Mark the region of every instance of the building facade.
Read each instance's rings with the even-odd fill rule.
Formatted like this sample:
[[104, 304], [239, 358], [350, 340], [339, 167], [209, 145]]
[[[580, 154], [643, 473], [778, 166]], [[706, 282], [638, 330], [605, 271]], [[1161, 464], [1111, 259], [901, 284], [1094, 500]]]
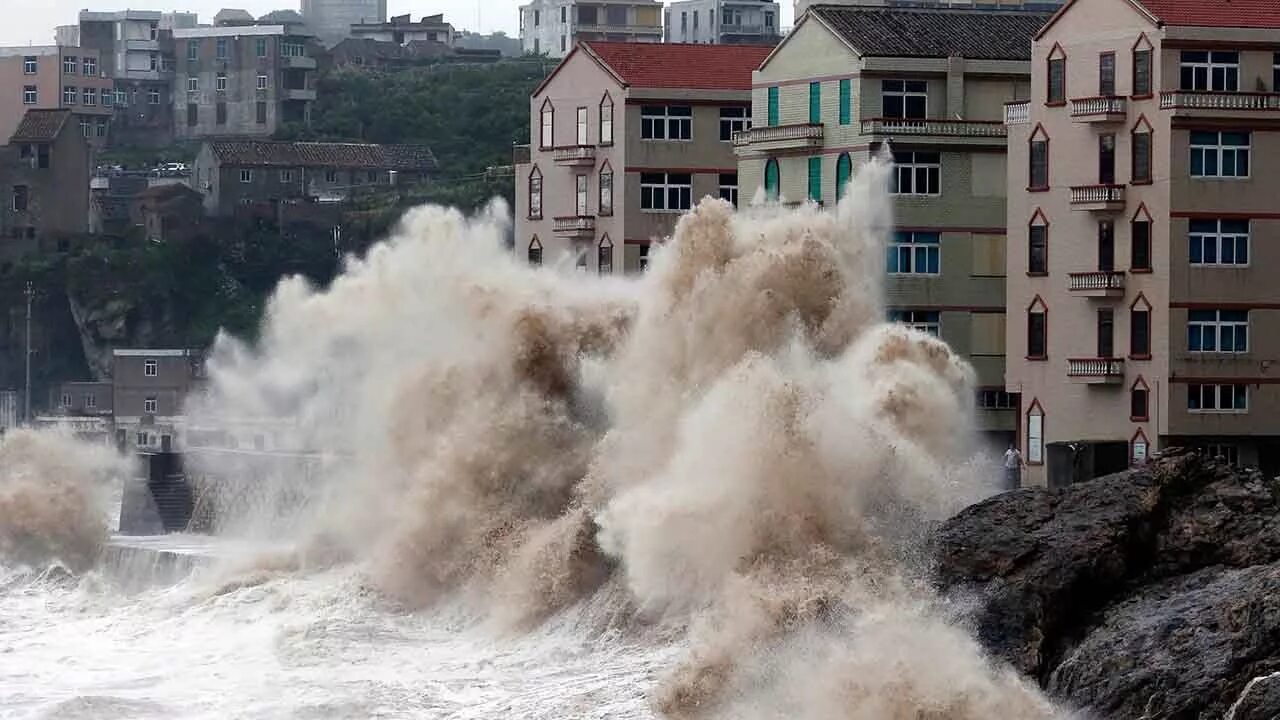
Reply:
[[731, 44], [775, 44], [779, 41], [781, 16], [778, 2], [771, 0], [678, 0], [670, 5], [665, 14], [665, 42]]
[[1280, 384], [1272, 373], [1280, 354], [1280, 289], [1267, 270], [1280, 251], [1280, 70], [1280, 16], [1271, 0], [1217, 0], [1193, 6], [1171, 0], [1074, 0], [1038, 35], [1033, 46], [1032, 92], [1029, 101], [1008, 106], [1011, 246], [1008, 255], [1008, 390], [1022, 394], [1020, 414], [1028, 484], [1058, 486], [1123, 468], [1169, 446], [1199, 447], [1274, 474], [1280, 469], [1275, 418], [1280, 416]]
[[0, 146], [0, 192], [4, 198], [0, 210], [0, 258], [7, 262], [16, 257], [39, 250], [47, 252], [69, 250], [71, 241], [88, 231], [89, 211], [90, 151], [71, 109], [28, 110], [11, 136], [8, 146]]
[[233, 215], [242, 206], [266, 203], [309, 201], [334, 202], [344, 199], [353, 192], [381, 186], [414, 184], [428, 180], [437, 170], [436, 158], [426, 146], [334, 143], [217, 140], [204, 143], [193, 166], [193, 177], [197, 189], [203, 194], [206, 212], [219, 216]]
[[287, 123], [307, 123], [316, 94], [316, 62], [311, 39], [293, 26], [277, 25], [228, 26], [175, 29], [173, 34], [177, 54], [173, 103], [175, 137], [185, 140], [212, 137], [269, 137]]
[[1038, 12], [1054, 12], [1063, 4], [1063, 0], [792, 0], [794, 8], [794, 17], [797, 22], [810, 7], [817, 5], [845, 5], [899, 7], [926, 7], [991, 10], [1022, 10]]
[[327, 47], [331, 47], [350, 36], [351, 26], [359, 24], [382, 23], [387, 20], [387, 0], [302, 0], [302, 15], [310, 31]]
[[581, 42], [530, 97], [532, 146], [518, 149], [516, 161], [516, 207], [515, 252], [536, 264], [573, 264], [581, 270], [604, 274], [645, 269], [650, 244], [668, 237], [680, 215], [705, 195], [738, 201], [737, 166], [730, 141], [733, 132], [749, 125], [751, 72], [769, 52], [768, 47], [744, 46]]
[[543, 54], [555, 58], [565, 57], [575, 46], [578, 41], [597, 41], [659, 43], [663, 41], [662, 15], [663, 3], [658, 0], [595, 0], [588, 2], [576, 0], [536, 0], [520, 7], [520, 35], [524, 53]]
[[203, 376], [203, 359], [199, 352], [182, 349], [118, 349], [114, 351], [111, 387], [116, 443], [121, 449], [130, 448], [168, 451], [174, 449], [175, 441], [183, 424], [183, 405], [187, 396]]
[[895, 163], [891, 188], [895, 225], [886, 256], [886, 301], [891, 318], [939, 336], [969, 360], [977, 374], [978, 428], [989, 443], [1003, 446], [1014, 442], [1017, 402], [1005, 390], [1005, 138], [1003, 103], [1029, 96], [1030, 40], [1048, 16], [1028, 13], [995, 13], [958, 10], [818, 6], [809, 12], [754, 75], [753, 128], [734, 137], [742, 192], [785, 202], [835, 203], [856, 169], [880, 153], [890, 153]]
[[0, 48], [0, 123], [0, 139], [7, 140], [13, 133], [28, 110], [66, 108], [74, 114], [74, 124], [95, 147], [105, 143], [112, 114], [113, 82], [103, 73], [99, 51], [89, 48], [53, 45], [44, 46]]
[[386, 22], [369, 22], [352, 25], [349, 32], [351, 38], [390, 42], [403, 46], [412, 43], [430, 43], [449, 47], [453, 45], [456, 33], [452, 25], [444, 21], [443, 14], [422, 17], [420, 22], [413, 22], [410, 15], [395, 16]]

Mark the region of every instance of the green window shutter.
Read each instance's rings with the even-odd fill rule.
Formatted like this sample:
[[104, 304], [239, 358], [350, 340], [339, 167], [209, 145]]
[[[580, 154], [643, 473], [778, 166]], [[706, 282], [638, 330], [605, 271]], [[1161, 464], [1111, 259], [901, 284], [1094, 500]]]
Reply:
[[810, 199], [816, 202], [822, 202], [822, 157], [811, 157], [808, 161], [808, 195]]
[[850, 79], [843, 79], [839, 81], [839, 123], [842, 125], [848, 125], [851, 121], [852, 92]]
[[837, 202], [844, 197], [845, 190], [851, 177], [851, 160], [849, 154], [845, 153], [839, 156], [837, 163], [836, 175], [837, 177]]
[[768, 95], [768, 126], [779, 126], [779, 87], [769, 87], [767, 91]]
[[766, 164], [765, 173], [765, 185], [766, 195], [769, 200], [775, 200], [779, 197], [780, 181], [780, 175], [778, 163], [776, 159], [769, 159]]
[[811, 82], [809, 89], [809, 123], [814, 124], [821, 123], [821, 82]]

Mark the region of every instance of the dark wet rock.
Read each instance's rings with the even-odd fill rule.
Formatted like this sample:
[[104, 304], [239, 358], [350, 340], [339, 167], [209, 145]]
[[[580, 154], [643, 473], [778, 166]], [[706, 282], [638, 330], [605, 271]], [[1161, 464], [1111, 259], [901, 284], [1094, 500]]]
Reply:
[[1274, 720], [1280, 716], [1280, 670], [1273, 673], [1256, 677], [1247, 682], [1240, 696], [1229, 710], [1224, 720]]
[[[1144, 468], [1058, 490], [1027, 489], [1006, 493], [967, 509], [943, 525], [937, 535], [937, 583], [953, 597], [966, 601], [975, 633], [991, 653], [1041, 682], [1052, 694], [1101, 718], [1195, 719], [1224, 716], [1251, 681], [1280, 669], [1280, 484], [1191, 454], [1175, 453]], [[1266, 718], [1270, 707], [1270, 681], [1250, 694]]]

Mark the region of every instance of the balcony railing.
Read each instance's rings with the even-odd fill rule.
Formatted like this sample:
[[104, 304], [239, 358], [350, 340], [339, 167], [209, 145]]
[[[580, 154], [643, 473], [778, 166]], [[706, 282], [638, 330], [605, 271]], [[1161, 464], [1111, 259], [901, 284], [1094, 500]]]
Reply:
[[940, 136], [988, 137], [1001, 138], [1008, 134], [1003, 122], [995, 121], [975, 121], [931, 119], [870, 118], [862, 121], [860, 130], [864, 134], [931, 135]]
[[575, 235], [590, 235], [594, 234], [596, 217], [592, 216], [560, 216], [553, 219], [553, 232], [558, 234]]
[[1280, 93], [1258, 93], [1191, 91], [1180, 90], [1160, 92], [1160, 109], [1196, 109], [1242, 111], [1280, 111]]
[[1069, 100], [1070, 114], [1074, 119], [1094, 121], [1109, 119], [1121, 120], [1127, 111], [1127, 99], [1123, 97], [1089, 97]]
[[1126, 273], [1117, 271], [1091, 271], [1069, 273], [1069, 291], [1087, 295], [1106, 296], [1116, 294], [1124, 294]]
[[1108, 384], [1122, 382], [1124, 377], [1124, 360], [1119, 358], [1070, 358], [1068, 362], [1068, 376], [1072, 381], [1089, 383]]
[[1125, 198], [1125, 186], [1114, 184], [1100, 184], [1096, 185], [1076, 186], [1070, 187], [1070, 202], [1072, 206], [1085, 207], [1123, 205]]
[[721, 25], [719, 28], [720, 33], [725, 34], [729, 34], [772, 35], [777, 33], [772, 27], [761, 24], [726, 24]]
[[529, 144], [518, 144], [513, 146], [513, 165], [527, 164], [531, 162], [531, 148]]
[[594, 164], [596, 151], [595, 145], [584, 145], [582, 146], [566, 146], [554, 148], [553, 153], [555, 163], [576, 165], [577, 164]]
[[1028, 124], [1030, 120], [1029, 101], [1022, 101], [1020, 102], [1006, 103], [1004, 106], [1006, 125], [1015, 125]]
[[774, 144], [792, 146], [813, 146], [820, 145], [824, 136], [824, 126], [820, 124], [796, 124], [792, 125], [766, 126], [754, 127], [748, 130], [733, 133], [733, 143], [735, 147], [743, 147], [758, 144]]
[[575, 30], [586, 32], [617, 34], [641, 34], [645, 35], [656, 34], [661, 35], [663, 31], [662, 25], [632, 24], [625, 24], [621, 25], [605, 23], [585, 22], [579, 20], [575, 26]]

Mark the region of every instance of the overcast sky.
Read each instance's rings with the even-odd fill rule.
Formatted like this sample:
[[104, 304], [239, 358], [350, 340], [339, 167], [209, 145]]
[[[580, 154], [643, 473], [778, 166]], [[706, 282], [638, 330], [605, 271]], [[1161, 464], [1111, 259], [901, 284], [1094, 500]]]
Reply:
[[[52, 44], [53, 28], [58, 25], [75, 23], [80, 9], [117, 10], [126, 8], [192, 11], [199, 13], [201, 23], [211, 22], [213, 15], [223, 7], [243, 8], [258, 16], [271, 10], [288, 8], [299, 9], [299, 0], [135, 0], [0, 0], [0, 45]], [[389, 14], [411, 13], [416, 17], [441, 11], [456, 28], [486, 32], [501, 30], [515, 36], [518, 30], [517, 6], [528, 0], [388, 0]], [[790, 26], [792, 0], [782, 0], [782, 26]]]

